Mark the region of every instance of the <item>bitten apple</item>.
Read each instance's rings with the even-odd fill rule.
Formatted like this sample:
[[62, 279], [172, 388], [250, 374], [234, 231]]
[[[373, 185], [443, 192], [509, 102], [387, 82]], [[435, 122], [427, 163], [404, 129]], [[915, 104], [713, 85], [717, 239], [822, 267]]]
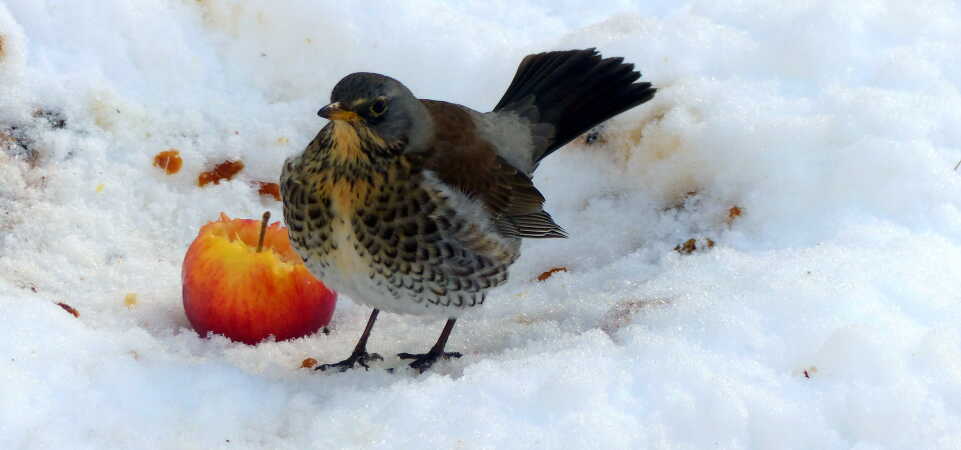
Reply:
[[[266, 228], [261, 236], [261, 221], [249, 219], [232, 219], [221, 212], [220, 219], [203, 226], [186, 253], [182, 270], [184, 308], [189, 322], [202, 337], [211, 332], [248, 344], [254, 344], [272, 335], [279, 340], [301, 337], [312, 333], [329, 323], [335, 306], [336, 294], [311, 275], [289, 243], [287, 231], [278, 221]], [[258, 242], [262, 237], [262, 250], [258, 251]]]

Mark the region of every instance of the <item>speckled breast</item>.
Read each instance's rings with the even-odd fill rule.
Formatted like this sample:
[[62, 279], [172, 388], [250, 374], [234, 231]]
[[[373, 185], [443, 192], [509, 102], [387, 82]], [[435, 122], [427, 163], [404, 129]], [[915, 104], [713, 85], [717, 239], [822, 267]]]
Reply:
[[324, 164], [309, 169], [310, 175], [291, 177], [294, 171], [304, 170], [302, 162], [292, 161], [287, 164], [282, 181], [286, 218], [292, 243], [312, 273], [334, 289], [373, 307], [400, 313], [458, 315], [459, 311], [483, 303], [487, 290], [506, 281], [508, 267], [518, 256], [519, 240], [501, 237], [473, 201], [442, 186], [430, 173], [417, 168], [416, 162], [400, 156], [390, 164], [369, 171]]

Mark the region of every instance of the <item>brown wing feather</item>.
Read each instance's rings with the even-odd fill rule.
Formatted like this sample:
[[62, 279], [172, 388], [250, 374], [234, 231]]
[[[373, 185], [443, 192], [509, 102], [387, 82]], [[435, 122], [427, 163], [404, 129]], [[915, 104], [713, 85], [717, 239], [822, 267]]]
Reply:
[[567, 236], [563, 229], [554, 222], [548, 213], [543, 210], [544, 197], [534, 186], [531, 179], [501, 158], [493, 146], [478, 136], [475, 123], [469, 113], [461, 106], [440, 101], [422, 100], [433, 119], [436, 133], [434, 142], [424, 163], [425, 168], [433, 170], [444, 183], [460, 190], [470, 197], [480, 200], [490, 212], [499, 232], [504, 236], [538, 238]]

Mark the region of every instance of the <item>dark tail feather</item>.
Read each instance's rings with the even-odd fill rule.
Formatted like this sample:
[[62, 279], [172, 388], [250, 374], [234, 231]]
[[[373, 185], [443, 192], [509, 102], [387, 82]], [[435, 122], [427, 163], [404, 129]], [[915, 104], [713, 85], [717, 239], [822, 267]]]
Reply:
[[583, 50], [558, 51], [529, 55], [522, 61], [512, 82], [494, 110], [514, 112], [536, 124], [550, 124], [554, 133], [543, 141], [542, 148], [536, 149], [533, 158], [534, 164], [596, 125], [618, 114], [652, 99], [656, 90], [647, 82], [635, 83], [641, 76], [634, 68], [633, 64], [624, 64], [621, 57], [603, 59], [594, 48]]

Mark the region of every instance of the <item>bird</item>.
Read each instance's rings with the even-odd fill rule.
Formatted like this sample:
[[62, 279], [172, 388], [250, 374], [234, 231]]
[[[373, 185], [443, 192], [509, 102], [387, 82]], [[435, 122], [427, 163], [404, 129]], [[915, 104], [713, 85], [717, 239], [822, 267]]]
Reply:
[[279, 182], [290, 242], [310, 272], [329, 287], [372, 309], [365, 328], [350, 356], [341, 362], [318, 365], [316, 369], [346, 371], [384, 358], [367, 350], [367, 341], [380, 311], [448, 319], [435, 344], [424, 354], [399, 353], [413, 369], [423, 372], [440, 360], [461, 357], [460, 353], [446, 351], [446, 343], [457, 320], [464, 312], [483, 305], [487, 292], [507, 281], [509, 267], [518, 259], [523, 238], [565, 238], [567, 234], [543, 208], [545, 199], [531, 179], [541, 160], [602, 122], [652, 99], [657, 90], [620, 57], [604, 58], [595, 48], [536, 53], [524, 57], [505, 93], [490, 112], [483, 113], [455, 103], [417, 98], [402, 82], [378, 73], [359, 72], [346, 75], [332, 89], [329, 103], [317, 112], [328, 121], [303, 151], [285, 160]]

